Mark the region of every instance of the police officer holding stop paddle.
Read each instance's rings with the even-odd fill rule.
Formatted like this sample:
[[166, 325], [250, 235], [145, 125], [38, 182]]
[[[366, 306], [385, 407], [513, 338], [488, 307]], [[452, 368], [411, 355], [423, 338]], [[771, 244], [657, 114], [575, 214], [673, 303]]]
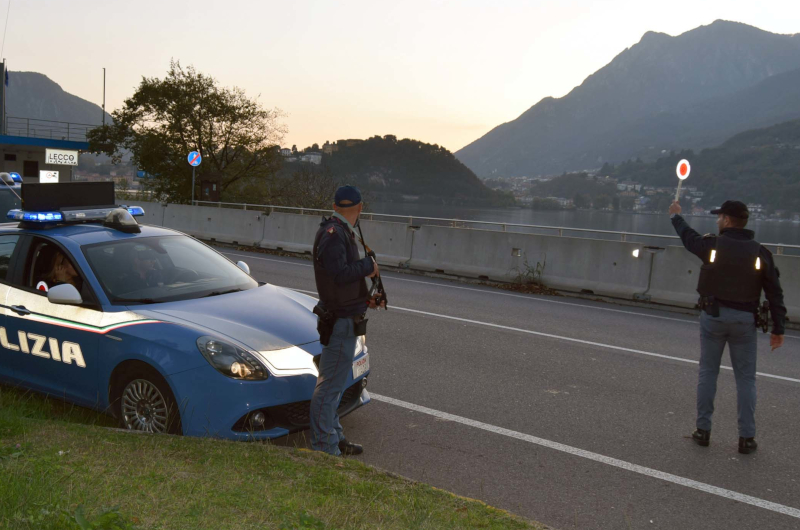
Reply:
[[681, 208], [678, 202], [673, 202], [669, 209], [671, 221], [686, 248], [703, 261], [697, 288], [700, 295], [701, 354], [697, 392], [697, 413], [696, 430], [691, 436], [699, 446], [709, 446], [717, 382], [724, 346], [728, 344], [737, 390], [738, 427], [739, 433], [738, 451], [745, 455], [757, 450], [755, 421], [756, 391], [757, 331], [760, 297], [763, 289], [772, 314], [772, 333], [770, 343], [773, 351], [783, 345], [786, 310], [779, 280], [780, 272], [775, 266], [771, 252], [754, 240], [754, 232], [745, 228], [749, 218], [748, 206], [738, 201], [727, 201], [719, 208], [710, 212], [718, 216], [719, 234], [702, 236], [690, 227], [681, 215]]
[[[364, 244], [366, 257], [360, 259], [355, 230], [363, 207], [361, 192], [355, 186], [343, 186], [337, 189], [334, 199], [334, 215], [323, 220], [314, 240], [313, 261], [315, 278], [320, 301], [314, 311], [318, 316], [318, 328], [323, 349], [320, 360], [318, 380], [311, 400], [310, 417], [313, 449], [336, 455], [357, 455], [363, 452], [362, 446], [351, 442], [345, 438], [337, 411], [357, 347], [357, 337], [365, 335], [367, 321], [365, 314], [368, 308], [386, 307], [386, 297], [380, 281], [379, 268], [374, 255]], [[366, 278], [372, 278], [374, 287], [371, 292], [367, 287]]]

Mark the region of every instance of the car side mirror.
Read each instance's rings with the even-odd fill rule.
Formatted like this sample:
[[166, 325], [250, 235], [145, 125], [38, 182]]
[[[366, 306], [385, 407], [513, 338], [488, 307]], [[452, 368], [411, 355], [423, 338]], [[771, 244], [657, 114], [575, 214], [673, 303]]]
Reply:
[[72, 305], [79, 305], [83, 302], [80, 294], [76, 288], [72, 285], [67, 283], [51, 287], [47, 293], [48, 301], [53, 304]]
[[243, 261], [239, 261], [237, 264], [238, 267], [247, 274], [250, 275], [250, 269], [248, 265]]

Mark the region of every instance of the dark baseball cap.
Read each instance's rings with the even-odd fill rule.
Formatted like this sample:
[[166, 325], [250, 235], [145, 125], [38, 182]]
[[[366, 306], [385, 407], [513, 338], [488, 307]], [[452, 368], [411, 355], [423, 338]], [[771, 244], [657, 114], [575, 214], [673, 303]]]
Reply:
[[334, 199], [335, 205], [339, 207], [351, 207], [360, 204], [362, 200], [361, 192], [356, 186], [346, 185], [338, 188], [336, 191]]
[[741, 219], [749, 219], [749, 211], [746, 205], [739, 201], [729, 201], [724, 202], [720, 208], [710, 211], [711, 214], [722, 214]]

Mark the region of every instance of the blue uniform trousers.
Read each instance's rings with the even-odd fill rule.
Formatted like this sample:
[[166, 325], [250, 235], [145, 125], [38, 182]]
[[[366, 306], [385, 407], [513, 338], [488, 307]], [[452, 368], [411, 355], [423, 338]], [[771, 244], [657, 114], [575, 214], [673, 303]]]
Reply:
[[753, 313], [739, 311], [721, 305], [719, 317], [713, 317], [703, 311], [700, 318], [701, 332], [701, 354], [697, 393], [697, 428], [711, 431], [718, 374], [725, 344], [728, 343], [731, 362], [736, 381], [739, 436], [747, 438], [755, 436], [756, 378], [757, 344], [757, 333]]
[[345, 439], [337, 411], [351, 370], [355, 354], [357, 339], [354, 333], [354, 324], [352, 318], [340, 318], [336, 320], [328, 346], [324, 347], [320, 358], [319, 375], [311, 401], [310, 412], [310, 421], [312, 437], [312, 449], [326, 452], [333, 455], [341, 455], [337, 444]]

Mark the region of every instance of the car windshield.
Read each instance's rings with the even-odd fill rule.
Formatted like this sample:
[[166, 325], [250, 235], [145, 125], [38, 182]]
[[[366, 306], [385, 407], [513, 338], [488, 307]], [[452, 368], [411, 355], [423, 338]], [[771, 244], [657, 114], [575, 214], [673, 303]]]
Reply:
[[258, 283], [220, 254], [194, 239], [183, 236], [163, 236], [142, 238], [85, 246], [84, 253], [97, 278], [113, 304], [146, 304], [200, 298], [255, 288]]

